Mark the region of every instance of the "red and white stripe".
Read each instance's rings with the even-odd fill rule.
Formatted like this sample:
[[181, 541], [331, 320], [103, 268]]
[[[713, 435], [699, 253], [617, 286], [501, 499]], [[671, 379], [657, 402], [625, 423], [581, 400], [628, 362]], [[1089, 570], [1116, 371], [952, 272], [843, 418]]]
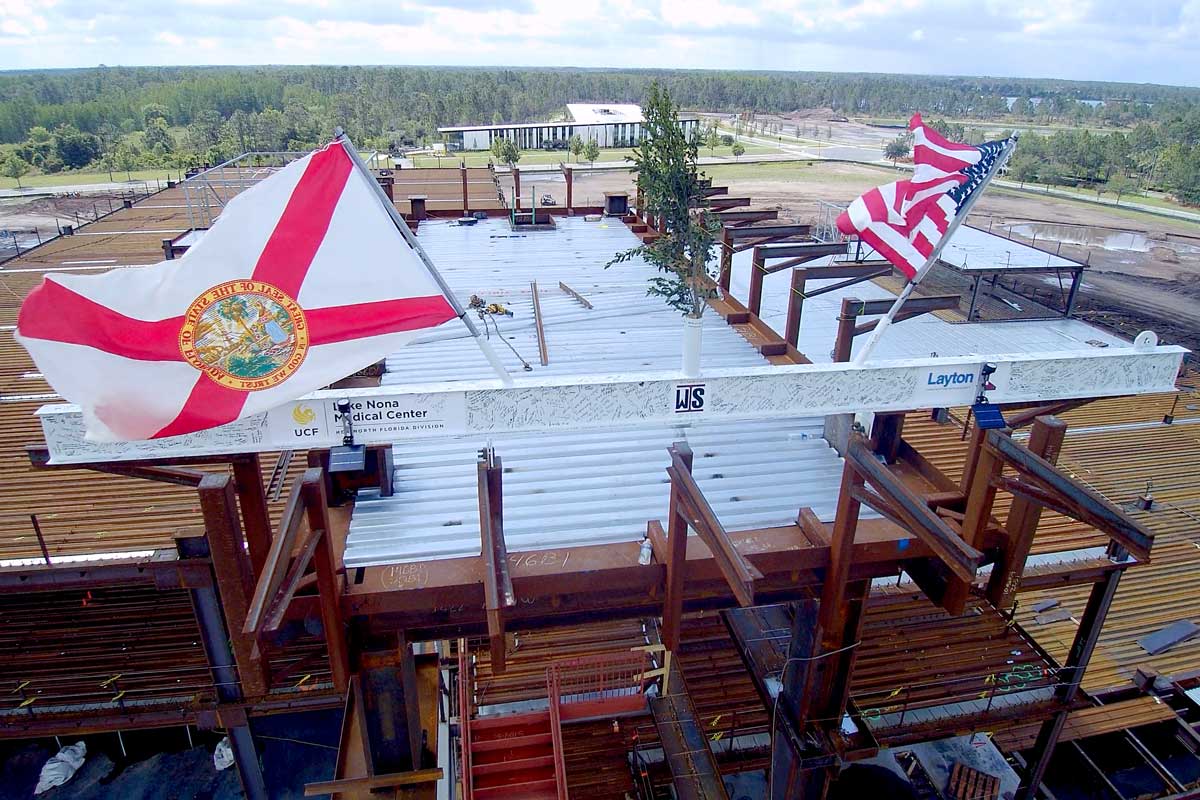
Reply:
[[845, 235], [856, 234], [867, 244], [889, 261], [911, 280], [915, 279], [947, 229], [956, 212], [956, 204], [945, 194], [968, 180], [961, 170], [979, 162], [981, 155], [979, 149], [973, 146], [951, 142], [924, 125], [918, 113], [908, 124], [914, 135], [913, 155], [915, 166], [913, 177], [872, 189], [852, 202], [837, 220], [838, 229]]
[[[368, 176], [356, 168], [341, 142], [335, 142], [286, 167], [228, 202], [214, 226], [181, 258], [145, 268], [118, 269], [101, 275], [52, 274], [27, 297], [19, 312], [17, 336], [56, 391], [82, 408], [90, 439], [135, 440], [186, 434], [261, 412], [325, 386], [396, 351], [423, 329], [451, 320], [456, 314], [383, 207]], [[246, 278], [271, 283], [295, 299], [304, 311], [310, 334], [308, 354], [297, 370], [276, 386], [258, 391], [239, 391], [217, 383], [183, 359], [178, 340], [186, 309], [205, 291], [227, 281]]]

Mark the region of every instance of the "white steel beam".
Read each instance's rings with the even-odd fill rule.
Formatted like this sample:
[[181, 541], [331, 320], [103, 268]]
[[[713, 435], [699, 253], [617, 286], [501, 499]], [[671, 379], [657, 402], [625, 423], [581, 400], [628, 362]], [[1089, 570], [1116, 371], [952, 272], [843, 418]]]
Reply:
[[179, 457], [329, 447], [343, 442], [344, 421], [334, 406], [341, 399], [351, 400], [354, 441], [359, 444], [385, 443], [449, 434], [576, 429], [670, 421], [728, 420], [906, 410], [971, 404], [979, 391], [981, 368], [987, 361], [997, 366], [988, 395], [990, 402], [1047, 402], [1066, 399], [1172, 392], [1185, 348], [1160, 346], [997, 356], [989, 359], [974, 356], [913, 359], [860, 365], [842, 363], [714, 369], [693, 380], [674, 372], [525, 379], [505, 388], [497, 380], [318, 391], [268, 412], [209, 430], [161, 440], [107, 443], [87, 441], [79, 408], [65, 404], [44, 406], [38, 411], [53, 464]]

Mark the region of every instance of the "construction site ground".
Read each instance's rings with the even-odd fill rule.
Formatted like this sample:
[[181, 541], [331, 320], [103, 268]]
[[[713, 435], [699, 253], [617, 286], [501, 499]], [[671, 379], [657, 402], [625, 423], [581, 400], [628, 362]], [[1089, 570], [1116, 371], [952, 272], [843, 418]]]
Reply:
[[[1013, 225], [1012, 237], [1029, 244], [1032, 238], [1021, 235], [1031, 224], [1038, 237], [1034, 244], [1088, 264], [1077, 308], [1079, 315], [1131, 337], [1144, 328], [1156, 331], [1164, 342], [1177, 343], [1200, 352], [1200, 225], [1126, 209], [1113, 208], [1055, 197], [996, 188], [983, 195], [970, 219], [970, 224], [1007, 235]], [[819, 217], [822, 202], [845, 204], [869, 188], [900, 177], [888, 169], [849, 163], [796, 162], [718, 166], [705, 169], [716, 185], [728, 185], [730, 196], [753, 196], [755, 208], [779, 209], [781, 219], [807, 223]], [[590, 197], [598, 203], [604, 192], [635, 190], [629, 173], [608, 171], [577, 175], [573, 192], [578, 204]], [[1124, 244], [1122, 234], [1132, 234], [1141, 250], [1106, 248], [1100, 244], [1060, 244], [1045, 234]], [[1034, 276], [1022, 280], [1021, 294], [1029, 298], [1038, 287], [1046, 295], [1059, 289], [1054, 276]], [[544, 180], [536, 191], [566, 195], [564, 182]]]

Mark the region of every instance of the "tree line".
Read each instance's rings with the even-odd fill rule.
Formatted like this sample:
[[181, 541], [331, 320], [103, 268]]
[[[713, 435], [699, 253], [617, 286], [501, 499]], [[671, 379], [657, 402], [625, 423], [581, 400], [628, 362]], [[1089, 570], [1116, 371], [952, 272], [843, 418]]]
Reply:
[[[799, 109], [828, 108], [836, 115], [862, 117], [904, 117], [913, 111], [955, 120], [1011, 120], [1014, 127], [1032, 123], [1123, 129], [1133, 161], [1117, 168], [1157, 185], [1182, 187], [1181, 197], [1195, 197], [1200, 190], [1198, 173], [1200, 88], [1034, 79], [782, 72], [309, 66], [305, 67], [125, 67], [0, 73], [0, 145], [6, 144], [5, 171], [25, 167], [45, 172], [86, 167], [123, 171], [138, 167], [178, 167], [220, 161], [249, 150], [304, 150], [326, 141], [340, 124], [365, 148], [391, 149], [437, 142], [437, 127], [484, 122], [523, 122], [543, 120], [575, 101], [640, 102], [655, 79], [685, 109], [731, 112], [785, 113]], [[1036, 172], [1092, 180], [1104, 170], [1092, 169], [1094, 142], [1066, 146], [1065, 139], [1049, 146], [1055, 155], [1037, 159]], [[1077, 159], [1071, 151], [1090, 153]]]

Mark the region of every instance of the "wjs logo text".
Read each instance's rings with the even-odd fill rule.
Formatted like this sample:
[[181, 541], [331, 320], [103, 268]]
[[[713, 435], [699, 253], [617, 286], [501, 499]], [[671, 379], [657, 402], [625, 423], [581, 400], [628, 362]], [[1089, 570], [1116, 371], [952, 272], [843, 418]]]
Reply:
[[978, 380], [978, 376], [972, 372], [935, 372], [931, 371], [927, 377], [927, 385], [937, 388], [947, 388], [974, 385]]
[[687, 413], [700, 412], [704, 411], [705, 393], [705, 386], [702, 382], [698, 384], [677, 385], [676, 389], [674, 409], [675, 413]]

